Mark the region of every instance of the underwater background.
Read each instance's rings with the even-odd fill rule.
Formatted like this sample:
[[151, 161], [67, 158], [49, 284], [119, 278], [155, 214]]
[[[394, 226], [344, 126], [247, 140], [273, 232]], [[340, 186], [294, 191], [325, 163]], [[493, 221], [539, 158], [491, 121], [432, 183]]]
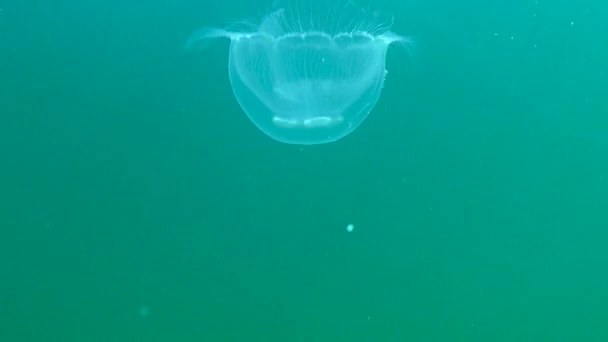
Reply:
[[214, 26], [260, 14], [271, 8], [271, 1], [203, 0], [149, 1], [3, 0], [0, 4], [0, 341], [608, 341], [608, 1], [506, 0], [497, 1], [397, 0], [360, 1], [395, 15], [394, 32], [412, 37], [415, 42], [408, 53], [389, 47], [385, 89], [374, 111], [356, 131], [336, 143], [314, 146], [287, 145], [271, 140], [253, 125], [239, 107], [230, 88], [227, 71], [228, 41], [219, 41], [194, 54], [183, 51], [190, 33], [203, 26]]

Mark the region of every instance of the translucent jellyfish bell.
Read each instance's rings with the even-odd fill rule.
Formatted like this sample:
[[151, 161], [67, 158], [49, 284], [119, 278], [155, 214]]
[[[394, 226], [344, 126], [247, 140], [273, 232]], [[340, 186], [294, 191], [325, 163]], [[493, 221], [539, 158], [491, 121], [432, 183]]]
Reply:
[[187, 45], [192, 46], [206, 39], [224, 37], [230, 39], [229, 63], [229, 76], [232, 88], [238, 102], [243, 110], [258, 128], [273, 139], [286, 143], [297, 144], [321, 144], [338, 140], [352, 132], [364, 121], [379, 99], [386, 75], [385, 60], [388, 46], [395, 42], [408, 43], [408, 39], [389, 31], [393, 21], [390, 15], [357, 7], [350, 2], [339, 5], [340, 1], [319, 1], [304, 3], [297, 1], [291, 8], [279, 9], [264, 16], [258, 24], [244, 22], [225, 29], [205, 29], [195, 32], [191, 37]]

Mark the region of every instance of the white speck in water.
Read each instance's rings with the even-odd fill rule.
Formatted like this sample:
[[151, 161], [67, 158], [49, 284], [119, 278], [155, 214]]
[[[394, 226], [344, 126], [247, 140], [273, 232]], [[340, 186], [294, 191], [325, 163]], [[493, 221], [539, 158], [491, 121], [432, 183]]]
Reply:
[[354, 225], [352, 224], [348, 224], [346, 228], [347, 232], [352, 232], [354, 228]]

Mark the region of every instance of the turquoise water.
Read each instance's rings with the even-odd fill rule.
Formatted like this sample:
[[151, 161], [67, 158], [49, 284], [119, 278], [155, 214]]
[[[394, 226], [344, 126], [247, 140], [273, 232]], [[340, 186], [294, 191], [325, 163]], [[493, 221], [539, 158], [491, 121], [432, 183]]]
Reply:
[[604, 1], [388, 1], [362, 2], [395, 14], [394, 31], [412, 36], [417, 44], [409, 56], [388, 52], [386, 86], [374, 111], [356, 131], [336, 143], [307, 147], [281, 144], [265, 136], [250, 122], [233, 97], [227, 75], [227, 44], [213, 44], [203, 57], [184, 53], [184, 44], [193, 30], [259, 14], [272, 3], [211, 1], [135, 2], [66, 0], [52, 2], [4, 1], [0, 8], [0, 341], [607, 341], [608, 335], [608, 144], [607, 62], [608, 4]]

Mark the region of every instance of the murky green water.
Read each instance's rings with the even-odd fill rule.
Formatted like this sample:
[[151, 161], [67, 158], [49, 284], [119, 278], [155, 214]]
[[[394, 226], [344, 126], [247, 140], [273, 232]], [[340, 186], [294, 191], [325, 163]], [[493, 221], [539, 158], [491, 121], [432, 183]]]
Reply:
[[51, 2], [9, 1], [0, 4], [0, 341], [604, 341], [608, 340], [608, 113], [608, 49], [603, 41], [608, 32], [608, 5], [603, 1], [382, 1], [367, 4], [395, 13], [395, 30], [417, 40], [410, 56], [388, 51], [386, 87], [375, 110], [354, 133], [335, 143], [310, 147], [287, 145], [268, 139], [253, 126], [236, 103], [227, 76], [227, 43], [212, 45], [203, 56], [182, 53], [185, 41], [194, 29], [260, 14], [269, 4], [243, 1], [105, 2], [64, 0]]

